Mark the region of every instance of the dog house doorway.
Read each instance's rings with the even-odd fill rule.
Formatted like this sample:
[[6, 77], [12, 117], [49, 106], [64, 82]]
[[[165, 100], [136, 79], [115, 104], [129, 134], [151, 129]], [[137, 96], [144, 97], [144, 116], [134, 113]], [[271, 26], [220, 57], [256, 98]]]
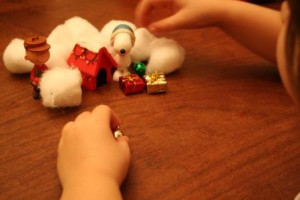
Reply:
[[97, 77], [97, 87], [104, 85], [107, 83], [107, 73], [105, 69], [106, 68], [101, 68], [103, 69], [100, 69], [98, 74]]

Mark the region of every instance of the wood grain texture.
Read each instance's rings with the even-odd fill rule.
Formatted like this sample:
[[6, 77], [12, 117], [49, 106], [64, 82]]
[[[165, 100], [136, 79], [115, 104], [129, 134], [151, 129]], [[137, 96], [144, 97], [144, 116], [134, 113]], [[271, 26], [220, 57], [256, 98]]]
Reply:
[[[59, 199], [61, 191], [56, 170], [56, 151], [61, 129], [66, 122], [72, 120], [82, 111], [90, 110], [99, 104], [106, 104], [113, 108], [122, 120], [122, 130], [129, 136], [132, 153], [132, 161], [128, 176], [121, 189], [125, 200], [210, 200], [221, 199], [273, 200], [292, 199], [300, 190], [300, 175], [299, 171], [300, 161], [300, 114], [285, 91], [275, 66], [244, 49], [218, 29], [210, 29], [183, 31], [171, 33], [165, 36], [173, 38], [186, 48], [186, 61], [181, 69], [176, 72], [166, 76], [169, 87], [169, 93], [158, 95], [141, 94], [125, 96], [115, 83], [103, 86], [92, 92], [83, 90], [83, 104], [77, 108], [61, 109], [48, 109], [42, 106], [40, 102], [32, 99], [28, 74], [20, 75], [10, 74], [0, 61], [1, 92], [0, 105], [0, 199], [7, 200], [33, 199], [38, 200], [48, 200]], [[87, 19], [99, 29], [111, 19], [135, 20], [133, 14], [136, 2], [131, 0], [90, 1], [76, 0], [39, 0], [1, 0], [0, 13], [0, 55], [13, 38], [25, 38], [34, 34], [48, 35], [54, 27], [72, 16], [80, 16]]]

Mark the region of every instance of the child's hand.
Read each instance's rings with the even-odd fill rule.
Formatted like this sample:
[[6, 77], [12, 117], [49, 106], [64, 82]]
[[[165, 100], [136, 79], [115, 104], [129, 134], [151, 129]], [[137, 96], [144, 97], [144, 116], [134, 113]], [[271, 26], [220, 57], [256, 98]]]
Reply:
[[[221, 9], [224, 4], [217, 0], [141, 0], [136, 10], [136, 21], [138, 25], [147, 27], [151, 32], [163, 32], [172, 31], [178, 29], [187, 29], [198, 28], [208, 26], [212, 26], [218, 24], [221, 19], [222, 9]], [[160, 16], [153, 16], [154, 12], [159, 9], [161, 10], [155, 13]], [[166, 17], [161, 17], [160, 13], [168, 13], [163, 15]], [[154, 18], [159, 20], [153, 20]]]
[[58, 169], [58, 173], [64, 190], [69, 187], [80, 187], [83, 185], [98, 185], [102, 185], [101, 181], [119, 187], [126, 176], [130, 160], [130, 150], [128, 144], [128, 138], [125, 136], [121, 136], [116, 140], [113, 135], [112, 130], [116, 129], [119, 124], [119, 122], [116, 116], [108, 106], [101, 105], [97, 107], [91, 112], [84, 112], [78, 116], [75, 120], [68, 123], [64, 126], [58, 149], [58, 161], [57, 165]]

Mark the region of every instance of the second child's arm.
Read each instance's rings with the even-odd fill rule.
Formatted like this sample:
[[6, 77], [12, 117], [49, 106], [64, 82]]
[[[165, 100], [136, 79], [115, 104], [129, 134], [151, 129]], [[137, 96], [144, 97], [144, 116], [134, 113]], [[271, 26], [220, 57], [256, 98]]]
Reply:
[[277, 40], [282, 24], [280, 13], [278, 11], [248, 3], [237, 1], [227, 2], [228, 3], [224, 3], [224, 11], [223, 18], [219, 26], [227, 33], [240, 43], [254, 52], [263, 57], [274, 63], [276, 62], [276, 48]]
[[[246, 2], [233, 0], [178, 0], [142, 0], [139, 4], [136, 10], [136, 20], [138, 25], [147, 27], [152, 33], [161, 33], [181, 29], [191, 29], [208, 27], [213, 26], [218, 26], [240, 43], [254, 52], [275, 63], [276, 61], [276, 47], [277, 39], [281, 26], [281, 21], [280, 12], [267, 8]], [[152, 16], [155, 10], [163, 7], [171, 11], [168, 16], [164, 17]]]

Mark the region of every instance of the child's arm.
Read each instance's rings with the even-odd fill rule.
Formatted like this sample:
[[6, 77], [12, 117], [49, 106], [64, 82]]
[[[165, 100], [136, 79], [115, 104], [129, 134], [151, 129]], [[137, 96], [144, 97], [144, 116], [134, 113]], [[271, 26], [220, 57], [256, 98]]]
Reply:
[[110, 179], [106, 179], [106, 177], [101, 177], [94, 176], [87, 178], [83, 179], [79, 179], [78, 182], [73, 183], [75, 184], [71, 184], [68, 186], [64, 187], [63, 192], [61, 198], [61, 200], [96, 200], [102, 199], [113, 200], [122, 200], [122, 197], [120, 192], [119, 185]]
[[63, 189], [61, 200], [73, 200], [98, 199], [115, 200], [122, 199], [119, 187], [126, 176], [130, 160], [130, 152], [128, 144], [128, 137], [122, 136], [116, 140], [113, 135], [112, 131], [120, 124], [116, 116], [108, 106], [97, 106], [92, 112], [85, 112], [81, 114], [73, 121], [66, 124], [63, 129], [58, 149], [58, 160], [57, 164], [59, 176]]
[[263, 57], [276, 64], [276, 46], [278, 37], [282, 24], [280, 12], [260, 6], [248, 3], [237, 1], [233, 1], [228, 4], [224, 4], [224, 8], [225, 12], [224, 17], [220, 26], [224, 31], [230, 35], [239, 42], [254, 52]]
[[[277, 39], [281, 26], [280, 12], [245, 2], [233, 0], [150, 0], [142, 0], [139, 4], [136, 10], [136, 20], [138, 25], [145, 26], [151, 31], [155, 33], [159, 33], [181, 29], [187, 29], [200, 28], [212, 26], [217, 26], [221, 28], [239, 42], [258, 54], [274, 62], [276, 61], [276, 45]], [[151, 15], [156, 9], [160, 9], [161, 7], [168, 8], [166, 9], [172, 12], [166, 17], [158, 18], [158, 21], [153, 19], [159, 16], [154, 17]]]

